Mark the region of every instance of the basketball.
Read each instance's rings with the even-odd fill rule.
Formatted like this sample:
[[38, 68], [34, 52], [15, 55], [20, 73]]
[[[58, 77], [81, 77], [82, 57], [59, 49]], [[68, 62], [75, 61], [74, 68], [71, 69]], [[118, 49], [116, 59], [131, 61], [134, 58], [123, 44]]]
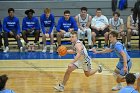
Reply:
[[60, 46], [57, 50], [58, 54], [61, 56], [65, 56], [67, 53], [67, 48], [64, 46]]

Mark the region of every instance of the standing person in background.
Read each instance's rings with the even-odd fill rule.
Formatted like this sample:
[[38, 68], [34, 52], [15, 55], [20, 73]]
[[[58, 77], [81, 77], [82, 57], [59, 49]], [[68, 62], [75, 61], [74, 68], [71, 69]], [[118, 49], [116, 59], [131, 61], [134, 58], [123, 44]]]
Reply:
[[120, 13], [118, 12], [114, 12], [113, 15], [113, 17], [109, 19], [109, 27], [110, 31], [117, 31], [120, 38], [121, 36], [122, 38], [122, 44], [125, 44], [125, 36], [124, 27], [124, 23], [122, 18], [120, 18]]
[[85, 7], [82, 7], [81, 9], [81, 13], [76, 16], [75, 18], [77, 22], [78, 28], [78, 39], [83, 41], [83, 45], [84, 43], [86, 33], [87, 34], [89, 49], [89, 51], [92, 47], [91, 43], [92, 45], [91, 35], [91, 31], [90, 26], [92, 17], [88, 14], [87, 15], [87, 10], [89, 10]]
[[2, 42], [2, 28], [1, 19], [0, 21], [0, 51], [3, 51], [2, 46], [3, 45]]
[[135, 25], [137, 18], [139, 22], [138, 21], [138, 26], [139, 38], [139, 50], [140, 48], [140, 0], [137, 0], [137, 1], [134, 6], [134, 10], [133, 15], [134, 23]]
[[[33, 16], [33, 12], [34, 13], [36, 12], [32, 9], [28, 9], [30, 10], [26, 10], [25, 13], [27, 16], [28, 17], [24, 17], [22, 23], [22, 36], [28, 48], [28, 51], [34, 51], [35, 49], [35, 44], [36, 46], [38, 41], [39, 41], [40, 27], [39, 22], [37, 18]], [[27, 38], [28, 35], [32, 35], [33, 34], [35, 38], [33, 45], [32, 47], [30, 44], [30, 43]]]
[[5, 85], [6, 87], [6, 83], [8, 79], [7, 75], [1, 75], [0, 78], [0, 93], [16, 93], [14, 91], [10, 89], [6, 89]]
[[22, 44], [20, 40], [20, 28], [19, 19], [15, 16], [14, 15], [15, 10], [13, 8], [9, 8], [8, 11], [9, 16], [5, 17], [3, 21], [3, 25], [4, 35], [3, 34], [4, 38], [4, 44], [5, 48], [4, 52], [8, 52], [9, 50], [8, 44], [9, 46], [8, 40], [8, 36], [11, 36], [15, 38], [17, 42], [18, 46], [20, 50], [21, 53], [23, 50]]
[[65, 10], [64, 12], [64, 16], [60, 17], [57, 25], [56, 29], [58, 32], [57, 33], [57, 37], [58, 47], [61, 46], [61, 38], [66, 37], [70, 37], [70, 33], [74, 31], [78, 31], [78, 27], [76, 22], [74, 18], [71, 16], [70, 15], [70, 11], [69, 10]]
[[53, 53], [53, 49], [54, 37], [53, 32], [54, 34], [55, 20], [54, 15], [52, 14], [50, 9], [48, 8], [47, 7], [44, 11], [44, 15], [43, 13], [40, 17], [40, 21], [43, 35], [42, 37], [43, 45], [43, 51], [41, 52], [46, 52], [47, 48], [46, 43], [46, 38], [50, 38], [51, 43], [50, 44], [50, 53]]

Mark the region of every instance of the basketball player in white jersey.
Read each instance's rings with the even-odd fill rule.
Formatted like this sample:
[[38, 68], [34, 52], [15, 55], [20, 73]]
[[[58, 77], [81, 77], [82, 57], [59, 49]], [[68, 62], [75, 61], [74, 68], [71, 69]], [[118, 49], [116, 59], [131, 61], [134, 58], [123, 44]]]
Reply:
[[128, 16], [127, 21], [127, 48], [130, 49], [131, 47], [131, 36], [134, 35], [138, 35], [138, 20], [136, 21], [136, 25], [134, 24], [133, 15], [133, 7], [131, 10], [131, 15]]
[[82, 7], [81, 9], [81, 13], [76, 16], [75, 18], [77, 22], [78, 28], [78, 39], [82, 40], [81, 39], [84, 41], [85, 37], [85, 34], [87, 34], [89, 49], [91, 49], [92, 48], [91, 43], [92, 43], [91, 36], [91, 29], [89, 28], [91, 23], [92, 18], [88, 13], [87, 15], [87, 10], [89, 10], [85, 7]]
[[118, 36], [119, 38], [122, 37], [122, 43], [125, 44], [125, 36], [124, 27], [124, 23], [122, 18], [120, 18], [120, 13], [118, 12], [114, 12], [113, 15], [113, 17], [109, 19], [109, 27], [110, 31], [117, 31], [118, 32]]
[[89, 77], [90, 76], [94, 74], [98, 71], [100, 74], [102, 71], [102, 67], [99, 65], [97, 69], [93, 70], [91, 68], [91, 59], [88, 54], [87, 51], [87, 50], [83, 44], [79, 39], [78, 41], [77, 34], [76, 32], [72, 32], [71, 34], [71, 38], [70, 39], [73, 45], [73, 49], [67, 50], [67, 53], [72, 54], [76, 54], [75, 58], [74, 58], [70, 64], [68, 65], [68, 69], [66, 71], [62, 82], [56, 86], [54, 88], [59, 91], [61, 92], [64, 91], [64, 87], [66, 84], [66, 83], [68, 80], [72, 71], [74, 71], [74, 70], [79, 68], [81, 65], [83, 70], [84, 70], [85, 76]]

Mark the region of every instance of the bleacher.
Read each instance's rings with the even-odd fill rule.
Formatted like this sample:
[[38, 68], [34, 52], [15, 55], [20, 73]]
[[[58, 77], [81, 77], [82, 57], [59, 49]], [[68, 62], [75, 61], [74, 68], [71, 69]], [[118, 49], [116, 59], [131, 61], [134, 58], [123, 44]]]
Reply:
[[[2, 19], [8, 15], [7, 10], [7, 9], [11, 7], [15, 9], [15, 15], [19, 18], [20, 22], [20, 25], [22, 25], [22, 20], [26, 15], [24, 14], [25, 10], [30, 9], [34, 9], [35, 11], [35, 12], [34, 16], [38, 17], [39, 20], [40, 15], [44, 12], [44, 8], [51, 8], [52, 13], [55, 15], [55, 20], [56, 24], [57, 24], [59, 17], [63, 16], [63, 11], [67, 9], [70, 10], [72, 16], [74, 16], [80, 13], [80, 9], [83, 5], [84, 6], [88, 8], [88, 13], [93, 16], [95, 15], [96, 8], [102, 8], [103, 14], [108, 17], [108, 19], [112, 17], [111, 0], [33, 0], [35, 1], [29, 0], [28, 1], [24, 0], [20, 1], [16, 0], [2, 0], [4, 1], [0, 1], [0, 7], [1, 5], [0, 12], [0, 18], [2, 22], [4, 20]], [[121, 19], [122, 18], [124, 19], [124, 23], [126, 23], [127, 16], [130, 15], [130, 10], [134, 5], [134, 3], [138, 0], [128, 0], [128, 8], [122, 11], [118, 10], [116, 11], [119, 11], [121, 15]], [[97, 39], [100, 40], [104, 40], [103, 37], [101, 37]], [[42, 39], [41, 36], [39, 40], [41, 43]], [[134, 37], [134, 38], [136, 41], [138, 37]], [[64, 38], [63, 40], [65, 40]], [[132, 38], [133, 40], [133, 37]], [[55, 39], [56, 41], [56, 38]]]

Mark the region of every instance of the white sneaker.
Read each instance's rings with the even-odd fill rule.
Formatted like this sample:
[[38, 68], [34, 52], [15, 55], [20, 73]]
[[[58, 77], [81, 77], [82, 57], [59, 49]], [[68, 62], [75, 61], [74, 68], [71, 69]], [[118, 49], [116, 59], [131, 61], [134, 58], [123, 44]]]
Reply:
[[47, 47], [45, 45], [44, 48], [42, 51], [42, 52], [46, 52], [47, 51]]
[[98, 68], [98, 72], [101, 73], [102, 71], [102, 65], [99, 65]]
[[3, 52], [5, 52], [5, 53], [9, 51], [9, 47], [7, 46]]
[[51, 44], [50, 49], [50, 53], [53, 53], [53, 46]]
[[62, 92], [64, 91], [64, 85], [62, 85], [61, 83], [59, 84], [54, 87], [57, 91]]
[[20, 52], [23, 52], [23, 47], [20, 47]]
[[111, 91], [116, 91], [121, 89], [122, 88], [124, 87], [121, 85], [117, 85], [111, 89], [113, 90]]

